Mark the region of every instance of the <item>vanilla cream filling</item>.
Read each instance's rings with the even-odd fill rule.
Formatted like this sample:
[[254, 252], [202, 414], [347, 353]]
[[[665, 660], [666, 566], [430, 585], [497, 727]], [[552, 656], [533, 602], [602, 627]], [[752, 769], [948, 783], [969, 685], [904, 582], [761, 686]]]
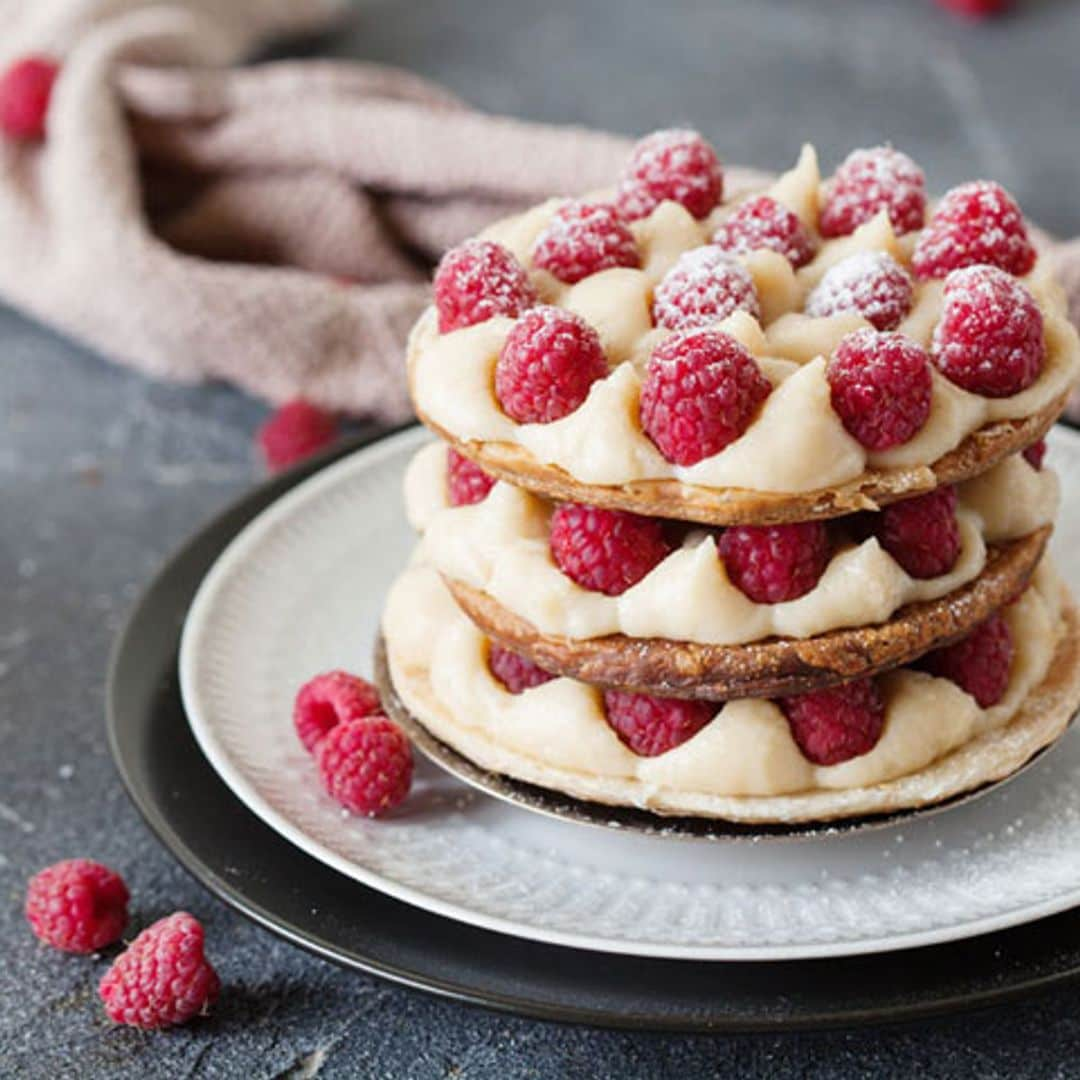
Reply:
[[981, 733], [1004, 727], [1047, 672], [1060, 632], [1060, 584], [1045, 560], [1025, 594], [1002, 612], [1012, 633], [1015, 650], [1006, 696], [996, 706], [985, 710], [951, 681], [911, 669], [900, 669], [878, 677], [887, 712], [881, 739], [869, 753], [835, 766], [816, 766], [802, 755], [777, 704], [765, 699], [736, 700], [720, 706], [712, 720], [687, 742], [657, 757], [639, 757], [626, 747], [607, 724], [598, 689], [563, 677], [514, 696], [491, 675], [487, 663], [487, 641], [455, 604], [434, 569], [417, 562], [394, 583], [384, 615], [383, 628], [396, 687], [410, 705], [410, 684], [427, 685], [439, 708], [439, 736], [452, 742], [455, 728], [471, 733], [534, 762], [594, 778], [636, 779], [653, 791], [665, 789], [714, 795], [766, 796], [869, 786], [919, 771]]
[[483, 591], [543, 633], [581, 640], [613, 634], [720, 645], [744, 644], [774, 636], [804, 638], [836, 629], [881, 624], [907, 604], [944, 597], [979, 576], [987, 561], [986, 545], [1020, 538], [1053, 521], [1059, 501], [1059, 484], [1052, 470], [1037, 471], [1019, 455], [1013, 455], [988, 472], [959, 487], [960, 556], [950, 572], [932, 579], [914, 579], [872, 538], [840, 545], [816, 587], [798, 599], [773, 605], [754, 603], [729, 581], [711, 533], [692, 530], [683, 544], [634, 586], [617, 597], [586, 590], [562, 573], [552, 558], [548, 541], [551, 505], [527, 491], [499, 482], [480, 504], [447, 508], [445, 447], [435, 442], [420, 451], [406, 473], [405, 498], [409, 520], [424, 533], [421, 557], [446, 575]]
[[[869, 452], [846, 432], [831, 406], [825, 363], [844, 334], [870, 324], [854, 313], [814, 319], [801, 312], [807, 294], [831, 266], [858, 251], [887, 251], [906, 266], [918, 235], [896, 237], [884, 212], [849, 236], [821, 243], [813, 261], [797, 272], [776, 252], [758, 251], [741, 257], [754, 278], [762, 310], [762, 324], [741, 311], [716, 325], [743, 341], [775, 388], [747, 432], [718, 453], [687, 467], [667, 463], [641, 429], [638, 413], [643, 369], [652, 349], [668, 332], [651, 327], [651, 290], [682, 252], [707, 242], [718, 224], [737, 204], [733, 199], [700, 223], [675, 203], [662, 203], [649, 217], [632, 225], [642, 257], [641, 269], [612, 268], [569, 287], [530, 265], [531, 246], [562, 200], [551, 201], [490, 228], [484, 235], [507, 245], [526, 265], [543, 299], [578, 312], [599, 331], [612, 371], [593, 385], [585, 402], [569, 416], [550, 424], [516, 424], [502, 411], [494, 392], [494, 367], [513, 320], [503, 317], [440, 336], [430, 310], [414, 328], [409, 347], [411, 384], [419, 412], [458, 439], [517, 443], [542, 464], [559, 467], [583, 483], [615, 485], [646, 480], [674, 479], [706, 488], [741, 488], [765, 492], [800, 493], [853, 481], [869, 469], [930, 465], [989, 422], [1030, 417], [1060, 397], [1080, 375], [1080, 343], [1067, 317], [1064, 299], [1044, 259], [1025, 281], [1043, 310], [1047, 351], [1044, 368], [1033, 386], [1010, 398], [992, 399], [969, 393], [934, 372], [931, 415], [921, 431], [905, 444], [884, 452]], [[795, 167], [767, 191], [816, 229], [820, 181], [815, 153], [807, 146]], [[912, 311], [899, 329], [927, 346], [941, 311], [941, 282], [918, 283]]]

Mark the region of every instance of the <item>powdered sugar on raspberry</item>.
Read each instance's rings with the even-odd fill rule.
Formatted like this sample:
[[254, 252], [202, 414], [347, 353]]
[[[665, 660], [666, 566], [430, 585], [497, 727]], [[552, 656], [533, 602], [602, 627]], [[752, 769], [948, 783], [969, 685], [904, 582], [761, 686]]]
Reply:
[[910, 312], [912, 300], [912, 281], [906, 271], [887, 253], [878, 251], [857, 252], [831, 268], [807, 298], [805, 310], [809, 316], [824, 317], [850, 312], [862, 315], [879, 331], [894, 329]]
[[577, 201], [565, 204], [554, 214], [534, 245], [533, 263], [567, 284], [573, 284], [597, 272], [617, 267], [636, 268], [640, 266], [640, 257], [633, 234], [614, 206], [602, 202]]
[[1027, 388], [1039, 377], [1045, 358], [1044, 327], [1042, 313], [1030, 292], [1010, 274], [993, 266], [977, 265], [953, 271], [946, 277], [942, 315], [934, 333], [932, 358], [935, 364], [951, 381], [971, 392], [994, 398], [1010, 396]]
[[760, 307], [752, 276], [738, 260], [717, 245], [706, 245], [684, 253], [666, 274], [655, 290], [653, 312], [656, 324], [667, 329], [682, 330], [703, 327], [722, 320], [737, 310], [746, 311], [756, 318], [760, 318]]
[[436, 270], [433, 286], [440, 333], [446, 333], [482, 322], [499, 315], [514, 317], [537, 302], [537, 296], [522, 267], [511, 253], [499, 244], [474, 238], [447, 252]]
[[920, 278], [943, 278], [951, 271], [978, 264], [989, 264], [1016, 275], [1026, 275], [1036, 263], [1036, 252], [1030, 241], [1022, 213], [1017, 203], [999, 184], [989, 181], [973, 181], [951, 189], [939, 203], [928, 225], [920, 236], [912, 257], [912, 267]]
[[826, 186], [819, 225], [823, 236], [833, 237], [851, 234], [860, 225], [870, 220], [883, 210], [888, 212], [893, 229], [899, 234], [914, 231], [923, 225], [925, 213], [925, 178], [923, 172], [910, 157], [888, 146], [854, 150], [836, 171], [831, 182]]
[[797, 215], [770, 196], [763, 195], [742, 203], [732, 215], [720, 225], [713, 237], [713, 243], [731, 254], [746, 254], [764, 249], [774, 251], [786, 257], [795, 269], [808, 263], [814, 254], [814, 241]]
[[619, 186], [616, 198], [619, 210], [629, 221], [648, 216], [664, 199], [678, 202], [696, 218], [703, 218], [721, 201], [723, 194], [723, 171], [714, 149], [698, 132], [686, 129], [668, 129], [655, 132], [639, 141], [631, 155]]

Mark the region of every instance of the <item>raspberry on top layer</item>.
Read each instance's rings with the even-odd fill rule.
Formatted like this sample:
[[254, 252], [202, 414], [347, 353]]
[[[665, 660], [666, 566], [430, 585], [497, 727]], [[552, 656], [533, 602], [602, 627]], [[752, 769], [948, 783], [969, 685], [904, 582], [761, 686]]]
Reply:
[[[642, 142], [617, 190], [578, 200], [553, 200], [487, 230], [479, 247], [472, 241], [444, 258], [435, 303], [441, 335], [422, 321], [411, 344], [412, 386], [421, 416], [461, 440], [518, 442], [534, 457], [586, 483], [615, 484], [671, 477], [705, 487], [800, 492], [843, 483], [870, 469], [930, 464], [987, 423], [1031, 416], [1063, 396], [1080, 371], [1080, 347], [1048, 268], [1038, 264], [1020, 210], [999, 185], [982, 181], [955, 188], [928, 212], [921, 170], [889, 146], [854, 152], [824, 184], [812, 147], [764, 192], [718, 182], [719, 161], [695, 133], [675, 132]], [[669, 450], [648, 431], [647, 372], [672, 335], [691, 329], [722, 330], [745, 347], [772, 393], [733, 440], [716, 440], [703, 457]], [[880, 378], [869, 390], [850, 371], [843, 391], [827, 372], [846, 336], [861, 329], [903, 335], [909, 359], [920, 348], [929, 356], [930, 402], [927, 408], [926, 374]], [[557, 359], [543, 348], [522, 351], [516, 339], [539, 305], [571, 313], [594, 332], [599, 346]], [[733, 374], [707, 386], [683, 380], [677, 412], [700, 417], [742, 390]], [[863, 390], [872, 411], [893, 391], [906, 395], [889, 416], [858, 416]], [[762, 450], [793, 438], [784, 455]], [[894, 349], [893, 368], [899, 371], [903, 351]], [[493, 295], [484, 293], [488, 265]]]

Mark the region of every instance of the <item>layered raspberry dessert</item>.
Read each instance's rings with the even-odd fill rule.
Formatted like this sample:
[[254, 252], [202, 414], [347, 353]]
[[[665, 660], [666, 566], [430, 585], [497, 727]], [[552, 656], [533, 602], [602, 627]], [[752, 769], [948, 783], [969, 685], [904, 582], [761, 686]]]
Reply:
[[435, 274], [434, 303], [410, 336], [409, 383], [419, 417], [441, 438], [419, 453], [406, 475], [406, 507], [419, 536], [415, 556], [390, 597], [383, 625], [391, 696], [410, 717], [479, 766], [586, 800], [749, 822], [819, 820], [930, 804], [1009, 775], [1062, 733], [1080, 699], [1080, 668], [1072, 602], [1044, 556], [1060, 498], [1043, 439], [1080, 375], [1080, 348], [1047, 259], [1039, 259], [1017, 204], [992, 181], [962, 184], [931, 205], [919, 166], [890, 146], [855, 151], [823, 182], [814, 150], [805, 146], [794, 168], [761, 190], [725, 194], [723, 168], [713, 148], [697, 133], [674, 129], [641, 140], [611, 190], [545, 203], [448, 252]]

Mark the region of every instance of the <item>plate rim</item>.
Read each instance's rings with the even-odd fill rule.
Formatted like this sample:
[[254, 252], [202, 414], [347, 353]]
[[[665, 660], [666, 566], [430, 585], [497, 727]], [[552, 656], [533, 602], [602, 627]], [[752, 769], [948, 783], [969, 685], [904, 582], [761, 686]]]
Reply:
[[[271, 502], [322, 468], [368, 445], [416, 426], [407, 424], [374, 435], [354, 438], [302, 465], [258, 485], [235, 498], [175, 548], [139, 592], [113, 642], [107, 664], [104, 711], [107, 745], [127, 796], [151, 833], [184, 869], [210, 893], [239, 914], [307, 952], [351, 970], [359, 970], [411, 988], [496, 1011], [540, 1019], [623, 1029], [644, 1028], [657, 1031], [725, 1033], [811, 1031], [882, 1023], [895, 1024], [994, 1007], [1076, 984], [1080, 977], [1080, 962], [1008, 983], [995, 979], [989, 987], [932, 1000], [912, 999], [887, 1007], [859, 1007], [840, 1013], [811, 1012], [800, 1016], [764, 1019], [758, 1015], [706, 1017], [607, 1011], [570, 1006], [550, 1007], [525, 996], [496, 993], [385, 962], [319, 936], [258, 903], [190, 848], [148, 781], [133, 749], [125, 745], [122, 720], [127, 711], [121, 680], [138, 626], [163, 604], [171, 616], [171, 629], [166, 632], [174, 670], [179, 641], [180, 615], [187, 612], [196, 587], [186, 577], [204, 573], [232, 539]], [[969, 940], [973, 948], [998, 951], [1001, 944], [1033, 931], [1039, 922]], [[228, 793], [243, 815], [251, 816], [266, 834], [267, 843], [294, 855], [297, 850]], [[386, 898], [393, 907], [408, 907], [407, 918], [441, 924], [445, 919]], [[204, 544], [214, 549], [201, 568], [189, 573], [186, 565]], [[527, 941], [527, 948], [573, 955], [573, 950]], [[807, 971], [815, 962], [794, 960], [778, 965]], [[863, 963], [864, 957], [834, 960], [840, 967]], [[951, 947], [908, 950], [925, 956]], [[635, 963], [666, 965], [668, 961], [639, 960]], [[144, 728], [153, 718], [144, 714], [138, 724]], [[204, 767], [221, 783], [209, 762]], [[366, 887], [354, 882], [351, 886], [366, 892]], [[466, 932], [488, 935], [469, 927]]]
[[[783, 945], [683, 945], [669, 942], [603, 938], [556, 928], [540, 927], [505, 916], [487, 914], [386, 877], [338, 853], [310, 835], [267, 801], [233, 760], [202, 713], [194, 690], [198, 637], [220, 589], [247, 548], [256, 547], [277, 522], [287, 519], [295, 506], [332, 486], [341, 474], [364, 465], [356, 460], [371, 453], [392, 454], [398, 443], [414, 440], [420, 432], [411, 425], [371, 440], [317, 468], [283, 492], [235, 533], [199, 583], [181, 631], [179, 663], [181, 697], [194, 737], [216, 773], [245, 807], [304, 853], [365, 886], [442, 917], [483, 929], [533, 941], [603, 954], [712, 962], [768, 962], [809, 959], [824, 959], [882, 953], [955, 942], [1032, 922], [1080, 905], [1080, 888], [1020, 907], [958, 923], [889, 936]], [[1080, 442], [1079, 434], [1068, 430], [1066, 437]]]

